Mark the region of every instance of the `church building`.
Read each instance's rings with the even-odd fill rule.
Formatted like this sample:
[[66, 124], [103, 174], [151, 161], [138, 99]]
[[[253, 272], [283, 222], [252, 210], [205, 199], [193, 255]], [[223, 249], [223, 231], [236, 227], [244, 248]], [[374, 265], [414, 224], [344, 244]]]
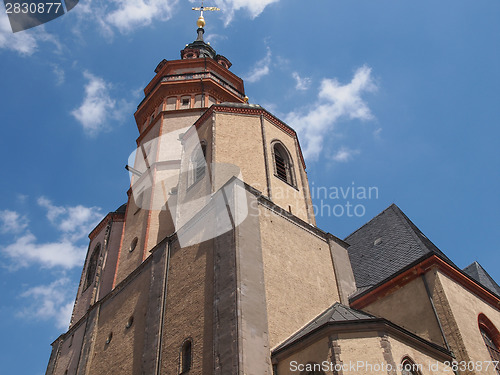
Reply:
[[231, 62], [204, 41], [204, 11], [198, 21], [197, 39], [183, 49], [179, 60], [160, 61], [134, 116], [138, 127], [137, 150], [126, 165], [131, 177], [127, 203], [106, 215], [89, 235], [90, 242], [68, 331], [54, 341], [46, 375], [192, 375], [383, 374], [391, 375], [500, 374], [500, 287], [477, 262], [462, 270], [427, 238], [395, 204], [391, 206], [343, 240], [317, 227], [305, 164], [296, 131], [259, 105], [248, 104], [243, 80], [230, 71]]

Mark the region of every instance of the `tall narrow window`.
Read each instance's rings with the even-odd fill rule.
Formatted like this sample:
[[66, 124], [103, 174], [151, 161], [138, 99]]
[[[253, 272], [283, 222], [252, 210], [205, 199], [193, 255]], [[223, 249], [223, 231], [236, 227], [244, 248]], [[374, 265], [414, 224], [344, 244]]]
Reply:
[[192, 345], [191, 340], [186, 340], [182, 346], [181, 353], [181, 359], [180, 370], [181, 370], [180, 374], [184, 374], [189, 372], [191, 368], [192, 356]]
[[478, 318], [479, 328], [481, 334], [486, 347], [488, 350], [491, 360], [495, 362], [496, 366], [496, 370], [499, 375], [500, 373], [500, 364], [497, 362], [500, 362], [500, 334], [496, 327], [493, 324], [484, 314], [480, 314]]
[[285, 148], [281, 143], [275, 143], [273, 148], [275, 175], [277, 177], [291, 185], [294, 185], [293, 167], [292, 166], [291, 159], [288, 152]]
[[201, 152], [198, 152], [197, 155], [195, 171], [195, 182], [199, 180], [204, 176], [206, 167], [206, 146], [205, 144], [201, 144]]
[[201, 143], [201, 147], [194, 152], [192, 156], [190, 166], [189, 181], [188, 186], [194, 185], [197, 182], [203, 178], [206, 172], [206, 143]]
[[86, 290], [94, 281], [96, 273], [99, 255], [101, 245], [99, 243], [94, 249], [94, 250], [88, 262], [87, 270], [85, 280], [84, 286], [83, 290]]

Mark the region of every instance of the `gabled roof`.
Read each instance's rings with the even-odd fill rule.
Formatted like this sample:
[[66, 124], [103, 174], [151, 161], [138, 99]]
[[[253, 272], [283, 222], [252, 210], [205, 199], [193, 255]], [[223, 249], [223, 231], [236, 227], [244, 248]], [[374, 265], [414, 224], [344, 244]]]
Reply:
[[366, 224], [344, 239], [350, 245], [348, 250], [356, 283], [358, 288], [358, 294], [376, 285], [392, 276], [413, 263], [430, 255], [435, 254], [448, 263], [454, 265], [416, 226], [400, 209], [397, 205], [393, 204], [386, 209]]
[[323, 312], [277, 347], [272, 350], [272, 356], [276, 358], [294, 346], [301, 343], [326, 329], [332, 329], [337, 332], [353, 332], [370, 331], [379, 332], [384, 331], [404, 337], [412, 343], [440, 355], [444, 355], [446, 358], [451, 359], [451, 353], [441, 346], [426, 340], [383, 318], [380, 318], [359, 310], [356, 310], [337, 302]]
[[478, 262], [473, 262], [472, 264], [463, 269], [463, 273], [464, 272], [491, 292], [500, 297], [500, 287], [494, 280]]
[[378, 320], [375, 316], [369, 314], [361, 311], [352, 309], [337, 302], [322, 313], [276, 348], [274, 351], [278, 351], [282, 348], [300, 339], [323, 326], [330, 323], [353, 322], [357, 321]]

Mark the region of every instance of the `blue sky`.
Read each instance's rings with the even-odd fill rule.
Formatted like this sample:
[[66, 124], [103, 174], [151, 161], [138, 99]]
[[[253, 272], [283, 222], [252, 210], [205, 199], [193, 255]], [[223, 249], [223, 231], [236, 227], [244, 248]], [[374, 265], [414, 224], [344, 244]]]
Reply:
[[[319, 227], [343, 238], [394, 202], [399, 205], [423, 232], [461, 268], [477, 259], [496, 280], [500, 280], [499, 261], [500, 154], [497, 147], [500, 139], [500, 3], [496, 1], [377, 1], [215, 0], [204, 5], [221, 7], [223, 12], [207, 14], [206, 39], [233, 63], [232, 72], [244, 78], [250, 102], [260, 104], [299, 131], [311, 186], [338, 189], [375, 187], [379, 193], [368, 199], [327, 197], [322, 203], [337, 210], [317, 217]], [[0, 14], [0, 116], [2, 128], [0, 143], [3, 177], [0, 183], [0, 211], [1, 361], [5, 373], [43, 375], [50, 353], [50, 343], [66, 329], [87, 246], [87, 233], [106, 214], [125, 202], [129, 179], [124, 167], [138, 134], [132, 114], [161, 59], [176, 60], [182, 47], [196, 38], [196, 13], [189, 9], [199, 4], [184, 0], [82, 0], [71, 12], [41, 27], [13, 35], [3, 10]], [[346, 205], [357, 206], [357, 214], [347, 214]], [[320, 196], [314, 202], [320, 208]]]

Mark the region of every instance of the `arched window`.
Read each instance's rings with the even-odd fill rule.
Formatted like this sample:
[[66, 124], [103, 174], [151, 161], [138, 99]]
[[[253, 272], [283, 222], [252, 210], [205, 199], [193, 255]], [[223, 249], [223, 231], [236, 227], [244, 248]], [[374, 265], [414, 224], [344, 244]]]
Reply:
[[94, 249], [94, 250], [88, 262], [87, 270], [85, 280], [84, 286], [83, 290], [86, 290], [94, 281], [97, 269], [97, 267], [99, 256], [101, 246], [99, 243]]
[[294, 182], [293, 166], [291, 157], [285, 147], [281, 143], [277, 142], [273, 146], [274, 170], [275, 176], [286, 182], [291, 185], [295, 185]]
[[[493, 324], [484, 314], [480, 314], [478, 318], [479, 329], [486, 347], [488, 350], [491, 360], [496, 362], [494, 363], [500, 362], [500, 334], [496, 327]], [[500, 374], [500, 364], [497, 364], [496, 369], [497, 373]]]
[[416, 364], [415, 363], [411, 358], [407, 357], [404, 357], [402, 361], [402, 367], [401, 365], [402, 371], [402, 375], [421, 375], [421, 373], [422, 365]]
[[194, 185], [203, 178], [206, 172], [206, 143], [202, 141], [199, 148], [194, 151], [191, 157], [189, 176], [188, 186]]
[[192, 343], [190, 339], [187, 339], [183, 344], [181, 349], [180, 358], [180, 374], [184, 374], [189, 372], [191, 368], [192, 356]]

